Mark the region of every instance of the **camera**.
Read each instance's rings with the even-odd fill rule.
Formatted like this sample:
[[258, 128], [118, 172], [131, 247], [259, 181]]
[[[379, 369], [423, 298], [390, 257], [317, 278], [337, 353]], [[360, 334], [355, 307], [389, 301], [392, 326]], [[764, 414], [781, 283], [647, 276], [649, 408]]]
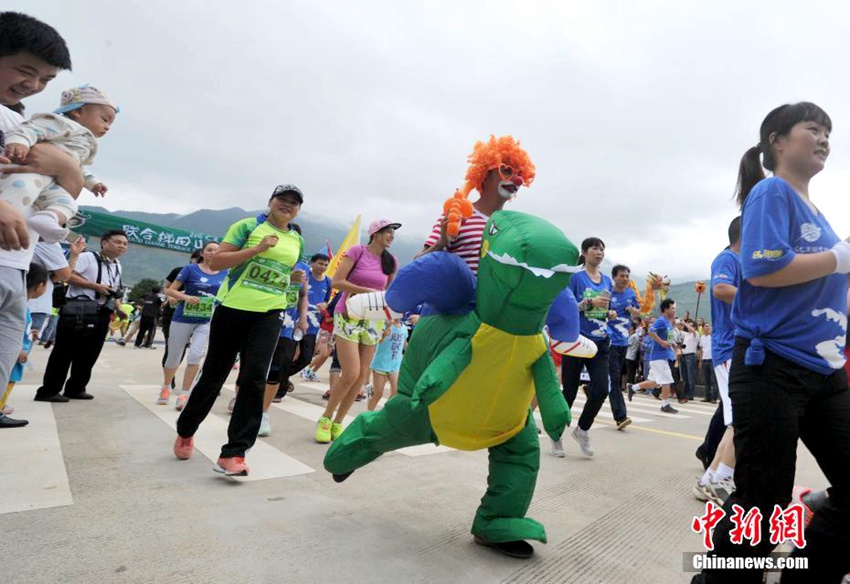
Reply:
[[109, 310], [115, 310], [118, 301], [122, 300], [124, 296], [126, 291], [126, 287], [120, 286], [114, 289], [111, 289], [102, 295], [106, 298], [106, 302], [104, 303], [104, 307]]

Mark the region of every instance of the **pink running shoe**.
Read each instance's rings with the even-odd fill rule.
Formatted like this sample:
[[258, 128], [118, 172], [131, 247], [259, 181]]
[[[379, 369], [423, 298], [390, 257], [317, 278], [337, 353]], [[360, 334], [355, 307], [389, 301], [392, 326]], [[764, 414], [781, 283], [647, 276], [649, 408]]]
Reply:
[[213, 469], [216, 472], [221, 473], [227, 476], [248, 476], [249, 472], [249, 468], [245, 463], [244, 457], [227, 457], [229, 458], [220, 457]]
[[193, 437], [184, 438], [178, 435], [174, 444], [173, 451], [176, 457], [181, 460], [186, 460], [191, 457], [194, 449], [193, 442]]
[[189, 394], [182, 394], [177, 397], [175, 404], [175, 409], [178, 411], [182, 411], [186, 404], [189, 398]]

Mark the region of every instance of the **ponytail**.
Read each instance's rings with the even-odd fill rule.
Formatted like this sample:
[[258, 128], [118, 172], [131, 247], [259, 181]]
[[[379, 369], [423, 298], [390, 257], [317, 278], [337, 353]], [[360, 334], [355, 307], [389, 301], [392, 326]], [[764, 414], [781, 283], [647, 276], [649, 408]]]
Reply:
[[825, 111], [815, 104], [810, 102], [801, 102], [793, 104], [786, 104], [778, 107], [771, 111], [762, 122], [759, 133], [759, 143], [745, 152], [740, 164], [735, 196], [738, 203], [742, 208], [751, 189], [761, 180], [765, 178], [764, 169], [772, 172], [776, 171], [776, 162], [772, 148], [772, 142], [778, 137], [788, 135], [796, 123], [807, 121], [813, 121], [821, 124], [831, 131], [833, 123]]
[[747, 197], [750, 191], [757, 183], [765, 178], [765, 174], [761, 162], [762, 145], [758, 144], [745, 152], [740, 162], [735, 196], [738, 204], [742, 208]]
[[389, 251], [385, 249], [381, 255], [381, 264], [382, 272], [387, 276], [391, 275], [395, 272], [396, 268], [396, 261], [393, 255]]

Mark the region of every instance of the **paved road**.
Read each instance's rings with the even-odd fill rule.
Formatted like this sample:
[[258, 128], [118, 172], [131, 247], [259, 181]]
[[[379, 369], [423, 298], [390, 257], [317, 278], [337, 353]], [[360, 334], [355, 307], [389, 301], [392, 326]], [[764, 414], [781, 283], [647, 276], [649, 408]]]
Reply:
[[[543, 440], [539, 481], [529, 515], [546, 524], [549, 540], [531, 561], [510, 560], [473, 544], [468, 530], [487, 478], [486, 452], [467, 453], [428, 445], [386, 455], [338, 486], [320, 466], [326, 448], [311, 438], [327, 383], [298, 383], [295, 391], [271, 411], [273, 436], [259, 440], [247, 459], [253, 473], [249, 480], [226, 479], [210, 470], [225, 436], [230, 390], [226, 388], [197, 438], [198, 450], [190, 461], [178, 461], [172, 455], [174, 408], [154, 405], [160, 379], [159, 350], [137, 350], [108, 343], [89, 387], [95, 401], [51, 405], [31, 401], [49, 352], [37, 346], [33, 351], [34, 370], [12, 396], [12, 403], [31, 424], [27, 428], [2, 431], [0, 529], [3, 582], [90, 583], [197, 582], [210, 583], [499, 582], [530, 583], [689, 582], [690, 575], [683, 572], [683, 553], [701, 550], [701, 538], [689, 530], [692, 517], [704, 510], [689, 489], [702, 468], [693, 455], [714, 409], [706, 403], [681, 405], [679, 416], [662, 414], [655, 399], [638, 396], [628, 409], [635, 423], [622, 433], [615, 430], [607, 403], [591, 433], [596, 457], [583, 458], [576, 443], [565, 437], [566, 459], [548, 456], [548, 439]], [[821, 488], [827, 483], [809, 453], [800, 447], [797, 482]], [[574, 420], [583, 404], [581, 397], [575, 406]]]

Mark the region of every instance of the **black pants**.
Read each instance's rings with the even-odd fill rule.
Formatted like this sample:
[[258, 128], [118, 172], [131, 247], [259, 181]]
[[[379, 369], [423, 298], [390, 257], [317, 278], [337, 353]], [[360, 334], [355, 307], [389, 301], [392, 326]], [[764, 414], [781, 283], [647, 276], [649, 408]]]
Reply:
[[636, 383], [636, 377], [638, 372], [639, 366], [639, 359], [626, 359], [625, 363], [626, 367], [626, 371], [627, 385], [631, 385]]
[[704, 442], [697, 448], [698, 456], [703, 463], [706, 468], [714, 458], [718, 447], [726, 430], [726, 427], [723, 414], [723, 405], [719, 404], [711, 419], [705, 435]]
[[[736, 462], [735, 475], [736, 490], [723, 507], [727, 514], [714, 530], [715, 556], [764, 556], [772, 549], [769, 520], [775, 504], [785, 509], [790, 502], [794, 483], [797, 443], [800, 438], [812, 454], [831, 485], [828, 501], [816, 515], [806, 531], [807, 546], [792, 555], [808, 557], [808, 570], [786, 571], [781, 582], [811, 582], [838, 583], [850, 569], [850, 429], [850, 392], [846, 373], [842, 368], [829, 375], [818, 374], [766, 350], [764, 363], [759, 366], [748, 366], [743, 362], [748, 340], [738, 338], [734, 349], [729, 384], [734, 417]], [[760, 546], [736, 545], [730, 542], [732, 505], [740, 505], [746, 512], [756, 505], [762, 514], [762, 540]], [[708, 582], [762, 582], [758, 571], [738, 572], [706, 572]]]
[[199, 378], [177, 422], [177, 433], [184, 438], [193, 436], [210, 411], [235, 362], [236, 356], [240, 354], [240, 384], [235, 406], [228, 428], [228, 443], [222, 447], [221, 457], [241, 457], [255, 443], [261, 422], [266, 376], [281, 328], [280, 311], [250, 312], [219, 306], [214, 312], [211, 325], [208, 353]]
[[[267, 384], [276, 384], [284, 382], [307, 366], [311, 361], [316, 342], [316, 334], [305, 335], [299, 342], [287, 337], [280, 337], [276, 347], [267, 378]], [[283, 396], [286, 392], [286, 387], [282, 387], [278, 394]], [[295, 352], [300, 347], [299, 357], [294, 358]]]
[[139, 328], [135, 342], [135, 347], [141, 347], [144, 340], [144, 347], [148, 348], [152, 346], [153, 338], [155, 334], [157, 325], [157, 317], [150, 317], [142, 316], [140, 319], [140, 323]]
[[40, 399], [59, 394], [64, 389], [64, 394], [68, 396], [83, 394], [91, 377], [92, 370], [101, 352], [108, 329], [112, 310], [99, 309], [94, 328], [80, 330], [73, 320], [60, 317], [56, 331], [55, 345], [49, 357], [41, 387], [37, 391], [36, 396]]
[[609, 388], [609, 400], [615, 421], [619, 422], [627, 417], [627, 411], [621, 390], [623, 366], [625, 362], [625, 357], [628, 347], [624, 345], [620, 346], [611, 345], [608, 358], [610, 387]]
[[585, 359], [565, 356], [562, 361], [562, 372], [563, 394], [570, 409], [575, 400], [580, 382], [581, 367], [586, 367], [590, 378], [588, 390], [588, 397], [578, 423], [579, 428], [586, 431], [591, 427], [608, 394], [609, 382], [609, 366], [608, 361], [610, 340], [606, 339], [602, 341], [594, 341], [599, 349], [597, 353], [592, 359]]

